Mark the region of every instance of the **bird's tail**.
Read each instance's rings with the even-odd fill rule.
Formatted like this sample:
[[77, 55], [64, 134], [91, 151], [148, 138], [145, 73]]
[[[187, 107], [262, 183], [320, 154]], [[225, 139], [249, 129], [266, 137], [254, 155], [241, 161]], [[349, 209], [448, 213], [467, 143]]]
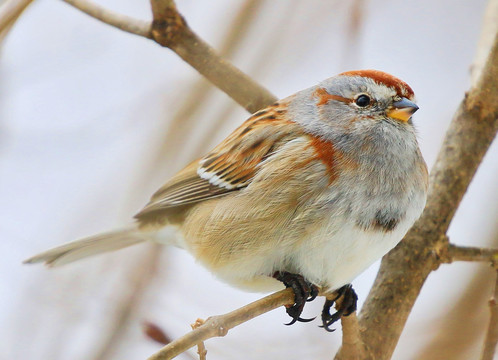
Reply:
[[63, 265], [87, 257], [102, 253], [116, 250], [140, 243], [149, 239], [148, 234], [135, 228], [129, 228], [100, 234], [74, 241], [46, 251], [36, 255], [22, 262], [27, 264], [43, 262], [47, 265], [53, 267]]

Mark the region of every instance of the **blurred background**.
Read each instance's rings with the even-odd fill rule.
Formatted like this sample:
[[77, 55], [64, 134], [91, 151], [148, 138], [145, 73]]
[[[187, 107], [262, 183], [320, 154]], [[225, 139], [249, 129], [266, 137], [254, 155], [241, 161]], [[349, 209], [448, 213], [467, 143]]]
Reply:
[[[249, 115], [174, 54], [152, 42], [100, 23], [60, 1], [37, 0], [26, 10], [2, 42], [0, 57], [0, 247], [0, 322], [0, 359], [145, 359], [161, 347], [143, 334], [142, 325], [145, 320], [159, 325], [171, 339], [185, 334], [196, 319], [228, 312], [263, 296], [243, 292], [222, 283], [180, 249], [141, 245], [48, 271], [44, 266], [22, 266], [22, 260], [38, 252], [76, 238], [126, 225], [159, 186], [188, 162], [208, 151]], [[450, 119], [470, 85], [470, 75], [485, 14], [496, 19], [498, 12], [484, 0], [452, 0], [405, 2], [390, 0], [314, 1], [282, 0], [177, 0], [178, 8], [193, 29], [233, 63], [282, 98], [345, 70], [371, 68], [387, 71], [408, 82], [415, 91], [420, 108], [414, 119], [419, 132], [421, 149], [430, 168], [433, 164]], [[478, 357], [488, 319], [487, 300], [493, 291], [494, 271], [485, 264], [458, 263], [443, 266], [430, 276], [412, 312], [393, 359], [470, 359]], [[300, 358], [331, 359], [341, 342], [340, 326], [332, 335], [317, 327], [320, 322], [283, 326], [288, 320], [283, 307], [233, 329], [226, 337], [207, 340], [208, 359], [277, 359]], [[455, 244], [477, 246], [498, 246], [498, 151], [496, 141], [484, 160], [450, 227], [449, 236]], [[151, 16], [148, 1], [124, 0], [100, 0], [100, 5], [147, 21]], [[362, 306], [378, 268], [378, 263], [353, 282]], [[306, 305], [304, 318], [320, 314], [322, 299]], [[197, 358], [194, 348], [179, 359]]]

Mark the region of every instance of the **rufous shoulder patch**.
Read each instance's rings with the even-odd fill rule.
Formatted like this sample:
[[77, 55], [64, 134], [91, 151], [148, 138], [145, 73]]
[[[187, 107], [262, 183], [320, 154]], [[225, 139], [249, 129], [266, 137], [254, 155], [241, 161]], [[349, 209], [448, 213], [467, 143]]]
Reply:
[[317, 160], [318, 159], [326, 166], [328, 177], [329, 175], [329, 185], [334, 182], [337, 176], [336, 165], [335, 156], [336, 158], [336, 152], [334, 147], [332, 143], [315, 136], [311, 136], [311, 145], [315, 152]]

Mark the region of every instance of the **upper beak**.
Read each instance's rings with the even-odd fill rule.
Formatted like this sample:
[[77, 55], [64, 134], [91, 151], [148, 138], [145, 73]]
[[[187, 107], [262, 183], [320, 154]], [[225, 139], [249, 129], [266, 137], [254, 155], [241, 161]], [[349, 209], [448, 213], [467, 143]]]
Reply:
[[411, 117], [419, 108], [415, 103], [411, 101], [406, 98], [402, 98], [401, 100], [393, 103], [393, 107], [386, 112], [389, 117], [406, 122], [411, 118]]

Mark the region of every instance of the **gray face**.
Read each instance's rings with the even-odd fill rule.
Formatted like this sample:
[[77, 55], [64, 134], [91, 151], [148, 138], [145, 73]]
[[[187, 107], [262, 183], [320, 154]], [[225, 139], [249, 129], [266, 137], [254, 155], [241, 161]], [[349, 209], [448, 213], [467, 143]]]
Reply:
[[327, 80], [319, 85], [326, 89], [330, 94], [337, 95], [345, 99], [345, 101], [329, 101], [324, 107], [322, 121], [336, 121], [343, 122], [350, 125], [352, 121], [361, 121], [365, 120], [376, 121], [387, 121], [396, 126], [406, 126], [406, 122], [389, 118], [385, 112], [393, 108], [393, 103], [402, 99], [395, 89], [382, 84], [377, 83], [373, 79], [355, 76], [339, 76]]
[[[414, 133], [412, 121], [403, 121], [390, 118], [386, 112], [393, 108], [393, 103], [402, 99], [403, 92], [412, 100], [412, 93], [406, 92], [404, 88], [398, 89], [377, 82], [371, 78], [358, 76], [346, 76], [340, 75], [328, 79], [313, 87], [300, 92], [292, 99], [289, 106], [293, 108], [294, 120], [299, 123], [310, 133], [335, 142], [339, 139], [354, 133], [362, 138], [366, 138], [387, 131], [392, 127], [404, 132]], [[360, 106], [365, 104], [365, 99], [370, 100], [366, 106]]]

